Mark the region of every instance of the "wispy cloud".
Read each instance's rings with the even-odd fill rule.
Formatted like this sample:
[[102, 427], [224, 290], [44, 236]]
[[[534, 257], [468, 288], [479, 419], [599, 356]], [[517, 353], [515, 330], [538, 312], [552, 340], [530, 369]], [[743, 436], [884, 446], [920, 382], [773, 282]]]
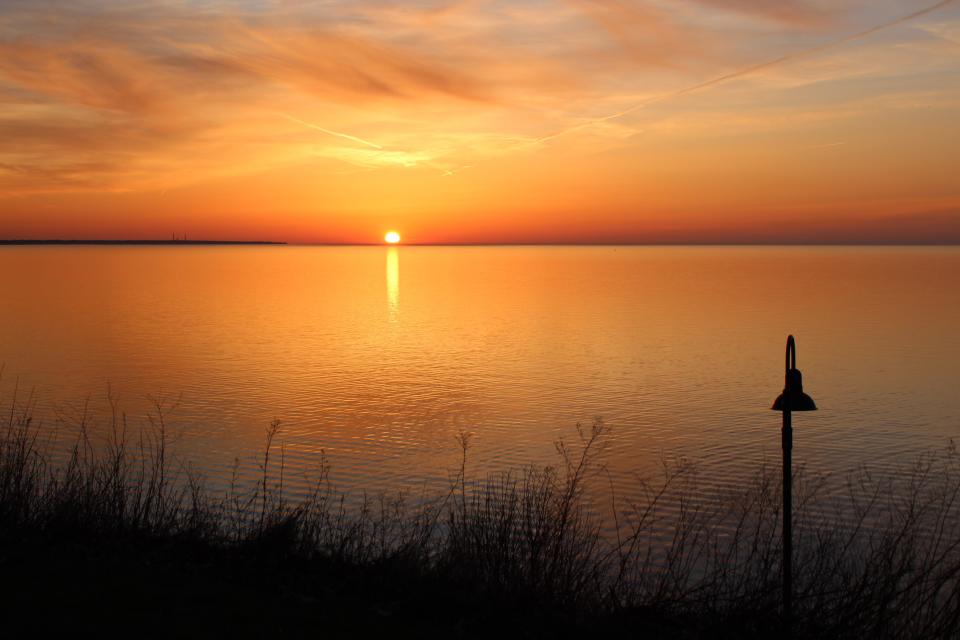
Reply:
[[280, 114], [284, 117], [291, 121], [302, 125], [308, 128], [322, 132], [328, 135], [344, 139], [380, 150], [382, 146], [355, 136], [327, 129], [319, 126], [315, 124], [303, 121], [288, 114]]
[[813, 2], [809, 0], [693, 0], [699, 5], [761, 17], [797, 26], [821, 25], [832, 20], [838, 8], [843, 8], [842, 3], [833, 3], [833, 10], [828, 9], [828, 4]]
[[[608, 122], [612, 120], [621, 118], [646, 107], [689, 94], [697, 92], [804, 58], [865, 38], [884, 30], [889, 29], [934, 12], [954, 3], [956, 0], [941, 0], [941, 1], [897, 18], [855, 33], [815, 46], [750, 65], [732, 72], [723, 74], [698, 83], [636, 103], [614, 113], [579, 123], [558, 132], [537, 138], [531, 141], [536, 144], [542, 143], [579, 130]], [[753, 6], [758, 3], [744, 3]]]

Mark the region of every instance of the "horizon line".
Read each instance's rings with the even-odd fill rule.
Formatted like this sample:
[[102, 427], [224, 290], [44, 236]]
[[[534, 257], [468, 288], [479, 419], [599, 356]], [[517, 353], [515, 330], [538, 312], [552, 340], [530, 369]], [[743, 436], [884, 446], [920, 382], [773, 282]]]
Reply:
[[12, 239], [0, 239], [0, 245], [86, 244], [99, 245], [118, 245], [122, 244], [159, 245], [253, 245], [286, 245], [286, 241], [266, 240], [229, 240], [207, 239], [188, 240], [184, 239], [53, 239], [49, 238], [43, 239], [14, 238]]
[[451, 247], [515, 246], [520, 247], [553, 246], [596, 246], [600, 247], [659, 246], [782, 246], [895, 247], [949, 247], [960, 246], [960, 241], [946, 242], [939, 241], [885, 242], [818, 241], [814, 242], [794, 241], [626, 241], [619, 242], [611, 241], [592, 242], [588, 241], [511, 241], [489, 242], [404, 242], [397, 244], [389, 244], [382, 242], [340, 242], [322, 241], [246, 240], [205, 239], [189, 240], [155, 239], [42, 239], [15, 238], [0, 240], [0, 245], [188, 245], [244, 245], [362, 247], [370, 246]]

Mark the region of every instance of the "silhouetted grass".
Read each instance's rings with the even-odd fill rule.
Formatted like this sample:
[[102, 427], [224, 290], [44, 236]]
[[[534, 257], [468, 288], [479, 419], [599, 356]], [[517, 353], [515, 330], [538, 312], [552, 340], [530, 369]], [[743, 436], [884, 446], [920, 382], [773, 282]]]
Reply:
[[[641, 633], [654, 637], [769, 637], [780, 633], [780, 468], [760, 468], [750, 483], [725, 493], [700, 488], [695, 465], [683, 462], [664, 464], [661, 476], [638, 485], [640, 499], [629, 503], [611, 494], [615, 522], [603, 524], [583, 496], [587, 482], [602, 482], [602, 451], [608, 430], [599, 422], [578, 432], [574, 442], [558, 442], [556, 466], [531, 467], [473, 482], [468, 478], [469, 436], [461, 436], [462, 464], [445, 495], [409, 506], [401, 495], [365, 498], [355, 507], [332, 488], [325, 461], [308, 496], [291, 502], [284, 496], [282, 452], [277, 453], [278, 422], [268, 427], [256, 486], [241, 491], [235, 481], [224, 495], [213, 495], [195, 475], [171, 464], [168, 406], [158, 401], [150, 424], [133, 434], [116, 409], [108, 422], [105, 442], [92, 444], [87, 416], [80, 418], [73, 447], [55, 463], [41, 429], [33, 423], [30, 404], [13, 401], [0, 437], [0, 570], [24, 583], [19, 602], [34, 592], [49, 603], [50, 589], [32, 582], [37, 570], [80, 585], [71, 594], [84, 593], [89, 578], [60, 567], [83, 566], [115, 577], [89, 583], [106, 598], [121, 597], [140, 580], [179, 584], [184, 594], [162, 585], [143, 596], [195, 620], [206, 619], [219, 608], [232, 611], [242, 619], [255, 609], [284, 611], [287, 632], [305, 634], [319, 623], [332, 632], [373, 631], [400, 623], [422, 634], [560, 636], [596, 631]], [[795, 481], [795, 636], [800, 637], [947, 638], [960, 634], [960, 458], [953, 446], [923, 457], [904, 473], [875, 477], [865, 469], [849, 478], [845, 494], [825, 493], [825, 480], [799, 472]], [[243, 634], [268, 623], [255, 617], [235, 630]], [[212, 597], [212, 609], [191, 610], [188, 603]], [[212, 625], [213, 631], [231, 628], [227, 622]]]

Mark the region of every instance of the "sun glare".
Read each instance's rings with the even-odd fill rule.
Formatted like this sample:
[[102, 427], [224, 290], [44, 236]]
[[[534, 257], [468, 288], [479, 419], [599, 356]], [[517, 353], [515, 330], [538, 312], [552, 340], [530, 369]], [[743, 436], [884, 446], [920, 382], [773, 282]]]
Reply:
[[388, 231], [384, 237], [384, 241], [388, 244], [398, 244], [401, 239], [400, 235], [395, 231]]

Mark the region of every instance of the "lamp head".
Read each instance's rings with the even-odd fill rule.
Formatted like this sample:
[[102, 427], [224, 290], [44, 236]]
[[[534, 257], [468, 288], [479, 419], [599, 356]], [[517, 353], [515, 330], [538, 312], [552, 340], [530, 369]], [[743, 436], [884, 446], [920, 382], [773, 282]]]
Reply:
[[787, 342], [785, 372], [785, 384], [783, 392], [776, 399], [770, 409], [778, 411], [812, 411], [817, 409], [813, 399], [803, 391], [802, 374], [796, 367], [796, 350], [794, 338], [790, 335]]

